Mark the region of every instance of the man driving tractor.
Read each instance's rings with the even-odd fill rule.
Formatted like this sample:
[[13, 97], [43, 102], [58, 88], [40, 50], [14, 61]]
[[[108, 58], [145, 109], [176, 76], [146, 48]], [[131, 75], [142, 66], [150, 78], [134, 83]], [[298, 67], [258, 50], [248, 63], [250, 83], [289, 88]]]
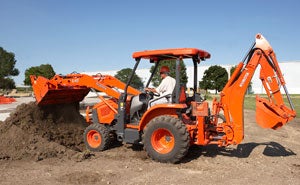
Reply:
[[[161, 97], [163, 96], [172, 94], [176, 84], [176, 80], [170, 76], [169, 77], [170, 70], [168, 66], [162, 66], [160, 69], [160, 75], [162, 79], [161, 83], [160, 84], [157, 88], [145, 88], [146, 91], [149, 91], [154, 93], [160, 96]], [[152, 105], [167, 103], [171, 102], [171, 96], [166, 96], [166, 97], [158, 99], [154, 99], [154, 101], [150, 102], [149, 105], [154, 106]]]

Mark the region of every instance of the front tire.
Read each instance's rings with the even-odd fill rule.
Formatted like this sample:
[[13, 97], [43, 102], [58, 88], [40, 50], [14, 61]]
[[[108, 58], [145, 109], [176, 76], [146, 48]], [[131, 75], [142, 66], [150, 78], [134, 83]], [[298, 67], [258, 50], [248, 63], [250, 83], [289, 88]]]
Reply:
[[96, 123], [90, 125], [85, 129], [84, 134], [84, 142], [88, 150], [95, 152], [106, 150], [109, 146], [110, 142], [109, 130], [103, 125]]
[[189, 134], [187, 130], [185, 125], [179, 119], [169, 116], [160, 116], [151, 120], [147, 125], [144, 131], [143, 139], [144, 147], [149, 157], [156, 161], [166, 163], [176, 163], [180, 161], [186, 154], [189, 148], [190, 139]]

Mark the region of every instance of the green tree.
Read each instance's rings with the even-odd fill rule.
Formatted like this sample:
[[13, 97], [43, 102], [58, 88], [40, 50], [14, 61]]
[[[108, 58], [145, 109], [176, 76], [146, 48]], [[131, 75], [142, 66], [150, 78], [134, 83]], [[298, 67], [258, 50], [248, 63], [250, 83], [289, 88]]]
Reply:
[[237, 67], [236, 64], [234, 67], [233, 65], [230, 69], [230, 75], [231, 77], [233, 73]]
[[14, 53], [10, 52], [8, 52], [1, 47], [0, 48], [0, 89], [10, 89], [15, 88], [15, 83], [11, 76], [16, 76], [19, 74], [19, 70], [15, 68], [16, 61]]
[[34, 66], [27, 69], [26, 69], [25, 73], [25, 77], [24, 84], [27, 85], [31, 85], [30, 76], [31, 75], [42, 76], [49, 79], [53, 77], [55, 75], [55, 71], [54, 71], [52, 66], [49, 64], [42, 64], [39, 66]]
[[[127, 82], [129, 78], [131, 73], [132, 73], [132, 69], [128, 68], [125, 68], [118, 71], [117, 70], [117, 74], [115, 76], [116, 78], [125, 83], [127, 83]], [[130, 85], [131, 86], [137, 89], [143, 89], [144, 87], [143, 81], [142, 80], [138, 75], [134, 74], [133, 78]]]
[[16, 88], [14, 80], [10, 78], [0, 78], [0, 82], [1, 86], [0, 89], [12, 89]]
[[214, 89], [216, 94], [217, 94], [217, 92], [222, 90], [226, 84], [228, 80], [228, 74], [225, 68], [222, 67], [217, 65], [215, 65], [210, 67], [206, 70], [205, 71], [202, 80], [199, 84], [200, 88], [207, 90], [208, 89]]
[[[160, 70], [161, 66], [168, 66], [170, 70], [170, 76], [174, 78], [176, 78], [176, 69], [175, 71], [176, 65], [176, 61], [174, 60], [164, 60], [160, 62], [157, 70], [152, 79], [152, 83], [156, 88], [159, 85], [162, 80], [159, 73], [159, 68]], [[186, 85], [188, 79], [186, 71], [186, 67], [183, 61], [180, 61], [180, 80], [181, 84]], [[152, 66], [150, 70], [151, 75], [152, 74], [154, 70], [154, 66]]]

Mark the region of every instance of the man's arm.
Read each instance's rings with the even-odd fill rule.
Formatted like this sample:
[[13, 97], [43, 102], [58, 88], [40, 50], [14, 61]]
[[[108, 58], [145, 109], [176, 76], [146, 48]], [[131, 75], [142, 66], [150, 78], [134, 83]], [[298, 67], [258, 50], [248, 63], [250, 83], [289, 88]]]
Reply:
[[155, 88], [145, 88], [146, 91], [149, 91], [154, 93], [158, 93]]

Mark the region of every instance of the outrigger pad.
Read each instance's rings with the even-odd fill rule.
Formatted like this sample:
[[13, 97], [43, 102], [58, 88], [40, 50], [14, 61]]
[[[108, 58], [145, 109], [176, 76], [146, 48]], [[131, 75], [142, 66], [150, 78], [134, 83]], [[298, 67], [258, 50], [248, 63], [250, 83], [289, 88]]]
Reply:
[[256, 120], [257, 124], [261, 126], [263, 128], [268, 128], [277, 129], [281, 127], [287, 123], [288, 122], [295, 118], [296, 114], [295, 111], [292, 110], [284, 105], [279, 106], [273, 103], [266, 99], [256, 96]]

